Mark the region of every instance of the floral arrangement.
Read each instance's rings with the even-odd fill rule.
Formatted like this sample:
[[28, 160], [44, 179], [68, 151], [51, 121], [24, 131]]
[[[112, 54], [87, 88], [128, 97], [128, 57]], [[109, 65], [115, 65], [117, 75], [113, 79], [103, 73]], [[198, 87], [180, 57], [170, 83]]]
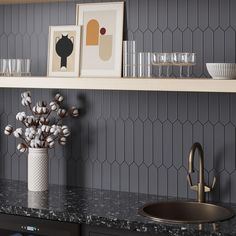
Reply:
[[[42, 101], [37, 102], [35, 106], [32, 105], [31, 93], [28, 91], [21, 94], [21, 102], [24, 107], [28, 107], [32, 115], [28, 115], [24, 112], [19, 112], [16, 116], [16, 120], [20, 121], [23, 124], [24, 128], [18, 128], [14, 130], [11, 125], [6, 125], [4, 132], [7, 136], [13, 134], [15, 138], [21, 139], [23, 141], [17, 145], [17, 149], [21, 152], [26, 152], [30, 148], [53, 148], [57, 142], [61, 145], [65, 145], [67, 141], [67, 137], [70, 135], [70, 131], [67, 125], [63, 125], [63, 119], [69, 116], [74, 117], [79, 117], [79, 111], [77, 107], [72, 107], [69, 109], [62, 108], [62, 104], [65, 98], [60, 94], [56, 94], [54, 100], [50, 102], [48, 107], [46, 102]], [[51, 116], [54, 114], [54, 117]]]

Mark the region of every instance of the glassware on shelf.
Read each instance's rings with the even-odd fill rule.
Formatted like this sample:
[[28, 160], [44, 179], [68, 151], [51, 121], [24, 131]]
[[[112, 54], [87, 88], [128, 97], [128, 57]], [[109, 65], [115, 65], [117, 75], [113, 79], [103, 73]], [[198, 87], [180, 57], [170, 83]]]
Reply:
[[3, 67], [3, 76], [9, 76], [8, 67], [8, 59], [1, 59]]
[[17, 70], [17, 60], [15, 59], [9, 59], [8, 62], [8, 68], [9, 76], [17, 76], [17, 72], [16, 74]]
[[179, 74], [182, 79], [183, 75], [183, 67], [186, 66], [187, 66], [187, 77], [190, 77], [190, 66], [192, 66], [196, 64], [196, 54], [194, 53], [187, 53], [181, 52], [179, 53], [173, 53], [173, 61], [174, 61], [173, 65], [179, 66], [180, 70]]
[[165, 60], [165, 65], [167, 66], [167, 70], [166, 75], [168, 79], [170, 77], [169, 68], [169, 67], [173, 65], [173, 53], [166, 53]]
[[194, 66], [196, 63], [196, 53], [188, 53], [187, 58], [187, 76], [189, 79], [190, 75], [190, 66]]
[[154, 66], [158, 66], [159, 68], [158, 73], [158, 77], [161, 78], [162, 76], [162, 71], [163, 73], [162, 67], [165, 66], [167, 67], [166, 72], [166, 76], [170, 78], [169, 67], [173, 65], [173, 54], [171, 53], [152, 53], [152, 63]]
[[123, 41], [123, 77], [136, 77], [136, 45], [135, 41]]
[[157, 66], [158, 66], [158, 77], [161, 78], [162, 76], [162, 67], [164, 59], [164, 55], [161, 53], [152, 53], [151, 62], [152, 60], [152, 65]]
[[18, 77], [25, 76], [30, 76], [31, 74], [31, 60], [29, 59], [0, 59], [0, 76], [20, 76]]
[[23, 59], [21, 63], [21, 73], [22, 75], [20, 76], [31, 76], [31, 60], [29, 59]]
[[152, 76], [152, 70], [151, 55], [153, 55], [149, 52], [142, 52], [138, 53], [138, 77], [142, 77], [149, 78]]
[[182, 52], [178, 53], [173, 53], [173, 64], [177, 66], [179, 66], [179, 75], [181, 79], [183, 76], [183, 65], [186, 65], [187, 61], [187, 53], [183, 53]]
[[4, 76], [4, 70], [3, 59], [1, 59], [0, 62], [0, 76]]

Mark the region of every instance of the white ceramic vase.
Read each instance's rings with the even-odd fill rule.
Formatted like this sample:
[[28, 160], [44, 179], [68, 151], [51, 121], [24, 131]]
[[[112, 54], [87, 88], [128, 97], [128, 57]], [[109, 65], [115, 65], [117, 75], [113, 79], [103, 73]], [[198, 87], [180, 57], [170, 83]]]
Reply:
[[31, 191], [44, 191], [48, 190], [48, 149], [46, 148], [29, 148], [28, 159], [28, 190]]

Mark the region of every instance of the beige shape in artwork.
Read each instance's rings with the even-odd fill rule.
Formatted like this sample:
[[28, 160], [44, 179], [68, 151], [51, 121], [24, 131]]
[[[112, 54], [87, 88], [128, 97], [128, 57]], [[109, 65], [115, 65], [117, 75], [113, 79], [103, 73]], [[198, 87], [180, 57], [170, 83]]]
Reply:
[[99, 57], [104, 61], [108, 61], [112, 56], [112, 47], [113, 41], [112, 43], [113, 38], [112, 35], [104, 35], [100, 36], [100, 38], [99, 53]]
[[99, 24], [97, 20], [93, 19], [89, 21], [86, 28], [86, 45], [89, 46], [97, 46], [99, 43]]

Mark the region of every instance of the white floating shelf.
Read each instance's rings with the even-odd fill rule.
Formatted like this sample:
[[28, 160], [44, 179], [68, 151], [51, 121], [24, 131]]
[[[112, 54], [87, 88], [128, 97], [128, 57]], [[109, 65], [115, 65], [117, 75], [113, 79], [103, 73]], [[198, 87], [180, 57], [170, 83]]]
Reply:
[[159, 79], [151, 78], [153, 79], [143, 78], [142, 79], [136, 78], [63, 78], [41, 77], [0, 77], [0, 88], [41, 88], [48, 89], [46, 88], [57, 89], [77, 89], [100, 90], [119, 90], [142, 91], [171, 91], [194, 92], [217, 92], [236, 93], [236, 80], [215, 80], [204, 78], [179, 79], [171, 78]]
[[0, 4], [18, 4], [33, 3], [46, 3], [53, 2], [57, 2], [68, 1], [66, 0], [0, 0]]

